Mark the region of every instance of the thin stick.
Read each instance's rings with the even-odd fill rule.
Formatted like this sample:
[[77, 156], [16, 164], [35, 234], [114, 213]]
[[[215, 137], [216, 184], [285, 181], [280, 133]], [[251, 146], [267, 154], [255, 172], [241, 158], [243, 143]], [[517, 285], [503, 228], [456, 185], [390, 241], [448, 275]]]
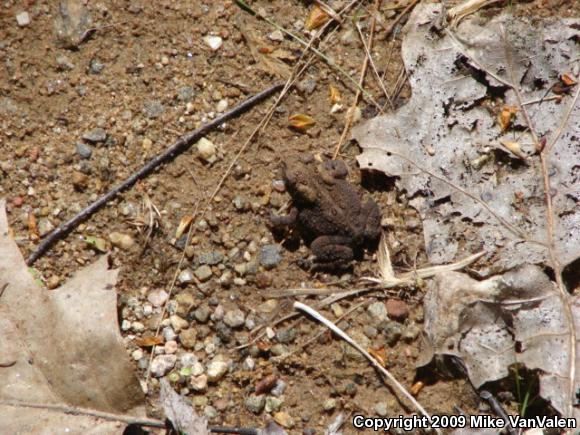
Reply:
[[30, 266], [50, 249], [55, 242], [63, 238], [69, 233], [80, 223], [84, 221], [120, 193], [151, 173], [162, 164], [170, 160], [187, 149], [200, 138], [225, 122], [238, 116], [283, 88], [283, 84], [277, 84], [249, 98], [234, 108], [192, 132], [181, 137], [163, 152], [155, 157], [121, 183], [102, 196], [69, 220], [62, 224], [47, 237], [28, 258], [26, 265]]
[[0, 400], [0, 405], [9, 406], [20, 408], [29, 408], [42, 409], [74, 415], [81, 415], [99, 418], [104, 420], [122, 422], [128, 424], [133, 424], [151, 427], [165, 428], [166, 427], [165, 423], [159, 420], [142, 417], [137, 417], [119, 414], [110, 413], [77, 407], [73, 407], [60, 405], [24, 402], [13, 400]]
[[[333, 159], [336, 159], [350, 129], [354, 115], [363, 87], [369, 60], [369, 56], [365, 56], [361, 70], [359, 81], [359, 86], [355, 95], [350, 111], [347, 116], [344, 128], [333, 153]], [[373, 14], [371, 20], [371, 24], [368, 47], [372, 48], [373, 39], [375, 28], [376, 19], [375, 18], [376, 14]], [[378, 11], [379, 0], [375, 0], [375, 10]]]
[[[429, 419], [431, 418], [429, 414], [415, 398], [407, 391], [403, 385], [399, 383], [393, 375], [387, 370], [373, 357], [347, 334], [336, 325], [314, 309], [300, 302], [295, 302], [294, 307], [299, 310], [303, 311], [330, 329], [357, 350], [369, 360], [373, 366], [385, 376], [407, 400], [411, 402], [418, 411]], [[438, 429], [434, 429], [437, 433], [441, 433]]]

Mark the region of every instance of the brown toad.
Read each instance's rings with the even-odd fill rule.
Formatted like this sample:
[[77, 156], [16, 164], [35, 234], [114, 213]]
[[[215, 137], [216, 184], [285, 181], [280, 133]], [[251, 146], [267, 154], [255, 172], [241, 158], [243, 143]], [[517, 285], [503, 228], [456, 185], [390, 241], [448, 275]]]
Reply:
[[374, 200], [370, 199], [363, 204], [358, 193], [346, 179], [348, 172], [346, 166], [342, 161], [317, 158], [311, 155], [300, 155], [291, 157], [282, 164], [282, 173], [287, 189], [293, 200], [293, 207], [287, 216], [272, 216], [271, 221], [275, 226], [296, 224], [306, 240], [311, 240], [311, 249], [316, 258], [316, 264], [322, 266], [343, 265], [353, 259], [355, 253], [367, 242], [375, 241], [380, 234], [380, 211]]

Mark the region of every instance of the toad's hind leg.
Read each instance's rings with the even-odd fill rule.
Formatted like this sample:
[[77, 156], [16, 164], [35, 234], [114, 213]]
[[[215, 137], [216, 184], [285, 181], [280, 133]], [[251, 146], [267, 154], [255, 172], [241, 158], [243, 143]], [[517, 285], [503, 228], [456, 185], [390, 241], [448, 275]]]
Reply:
[[320, 236], [312, 242], [311, 249], [316, 258], [316, 263], [323, 264], [323, 263], [338, 264], [342, 264], [350, 262], [353, 259], [354, 255], [352, 248], [348, 244], [351, 239], [343, 236]]

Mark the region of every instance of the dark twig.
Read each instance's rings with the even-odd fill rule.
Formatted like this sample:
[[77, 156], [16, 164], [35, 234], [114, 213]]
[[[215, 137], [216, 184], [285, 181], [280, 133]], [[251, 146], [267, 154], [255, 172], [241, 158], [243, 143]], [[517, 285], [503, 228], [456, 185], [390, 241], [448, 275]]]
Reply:
[[36, 251], [31, 254], [26, 262], [29, 267], [50, 249], [55, 242], [63, 238], [79, 224], [84, 221], [121, 192], [132, 186], [138, 181], [151, 173], [162, 164], [170, 160], [187, 149], [203, 136], [225, 122], [238, 116], [283, 88], [283, 84], [277, 84], [249, 98], [234, 108], [192, 132], [181, 137], [162, 153], [156, 156], [120, 184], [109, 191], [69, 220], [59, 226], [44, 240], [39, 245]]
[[506, 428], [511, 435], [516, 435], [517, 431], [513, 427], [510, 422], [509, 418], [507, 414], [495, 396], [490, 392], [486, 390], [482, 390], [480, 393], [480, 398], [486, 401], [492, 410], [495, 414], [503, 419], [506, 424]]
[[219, 427], [210, 427], [210, 431], [213, 433], [229, 434], [244, 435], [259, 435], [259, 430], [252, 428], [230, 427]]

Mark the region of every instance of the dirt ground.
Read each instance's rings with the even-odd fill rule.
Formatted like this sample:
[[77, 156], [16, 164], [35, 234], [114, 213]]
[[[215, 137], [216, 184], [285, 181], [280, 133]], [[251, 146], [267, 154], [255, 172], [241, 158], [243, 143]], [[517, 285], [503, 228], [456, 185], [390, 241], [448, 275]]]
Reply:
[[[202, 392], [195, 392], [175, 365], [173, 383], [213, 425], [260, 427], [277, 414], [294, 434], [310, 428], [321, 434], [337, 413], [396, 416], [407, 411], [368, 363], [351, 354], [340, 340], [325, 332], [307, 344], [323, 328], [304, 317], [273, 327], [274, 336], [252, 344], [254, 329], [292, 311], [290, 300], [270, 298], [273, 292], [298, 287], [346, 289], [361, 287], [360, 278], [377, 274], [376, 254], [369, 252], [349, 270], [339, 273], [312, 272], [299, 266], [310, 250], [290, 235], [283, 240], [272, 232], [268, 216], [282, 211], [290, 198], [280, 185], [279, 165], [288, 155], [304, 152], [332, 154], [343, 132], [346, 110], [352, 105], [356, 88], [334, 67], [317, 57], [298, 79], [299, 85], [280, 102], [267, 126], [235, 160], [239, 151], [275, 100], [271, 98], [206, 136], [217, 148], [207, 163], [193, 147], [117, 198], [77, 228], [34, 265], [50, 288], [56, 287], [82, 266], [103, 253], [95, 247], [95, 240], [103, 242], [114, 266], [122, 268], [119, 286], [119, 323], [128, 325], [123, 332], [137, 372], [145, 380], [151, 347], [138, 348], [136, 339], [154, 335], [162, 318], [158, 306], [148, 315], [143, 313], [150, 292], [171, 288], [182, 254], [184, 239], [174, 240], [181, 219], [195, 215], [193, 237], [168, 311], [186, 320], [197, 335], [186, 350], [179, 338], [177, 355], [192, 351], [204, 366], [217, 354], [225, 355], [230, 365], [228, 374]], [[57, 46], [53, 29], [58, 2], [29, 0], [20, 2], [2, 1], [0, 11], [0, 195], [7, 199], [10, 224], [25, 258], [37, 247], [38, 239], [117, 184], [178, 138], [254, 94], [284, 79], [277, 72], [290, 71], [303, 53], [303, 46], [230, 1], [88, 1], [95, 31], [75, 51]], [[386, 358], [386, 367], [408, 388], [418, 379], [414, 364], [419, 351], [418, 337], [422, 324], [422, 287], [387, 292], [378, 290], [322, 310], [332, 320], [347, 312], [340, 326]], [[402, 195], [393, 190], [392, 181], [377, 174], [360, 174], [354, 161], [359, 149], [347, 140], [339, 153], [350, 169], [349, 179], [379, 203], [395, 267], [402, 271], [426, 265], [421, 223]], [[376, 24], [372, 56], [396, 107], [405, 103], [409, 90], [403, 82], [399, 33], [407, 18], [388, 31], [408, 2], [382, 0]], [[353, 23], [358, 23], [367, 41], [374, 2], [362, 2], [345, 16], [342, 26], [332, 26], [324, 52], [357, 81], [366, 53]], [[417, 399], [432, 413], [456, 413], [456, 404], [467, 413], [479, 413], [479, 399], [466, 380], [437, 380], [427, 375]], [[308, 41], [310, 37], [303, 27], [312, 5], [305, 1], [251, 1], [252, 8]], [[494, 14], [509, 6], [517, 14], [579, 16], [573, 0], [501, 3], [485, 13]], [[284, 381], [287, 387], [274, 409], [252, 412], [246, 404], [258, 381], [271, 374]], [[397, 321], [377, 322], [367, 310], [373, 302], [400, 299], [404, 312]], [[305, 133], [290, 129], [288, 117], [295, 114], [309, 115], [317, 123]], [[150, 376], [147, 387], [150, 416], [162, 417], [156, 406], [159, 380]], [[381, 105], [385, 102], [369, 65], [364, 87]], [[246, 316], [242, 326], [230, 327], [220, 320], [224, 313], [238, 309]], [[376, 106], [360, 99], [361, 120], [376, 116]], [[131, 246], [110, 242], [111, 233], [127, 235], [137, 243]], [[341, 107], [331, 112], [330, 86], [339, 92]], [[219, 35], [223, 44], [214, 51], [203, 37]], [[212, 193], [232, 163], [233, 167], [216, 196], [208, 203]], [[211, 318], [199, 321], [194, 314], [199, 307], [207, 308]], [[30, 22], [21, 27], [14, 16], [28, 11]], [[267, 53], [277, 56], [277, 67], [260, 62]], [[311, 305], [317, 297], [298, 297]], [[345, 433], [355, 432], [347, 418]], [[89, 136], [106, 132], [102, 141]], [[331, 1], [336, 10], [346, 1]]]

